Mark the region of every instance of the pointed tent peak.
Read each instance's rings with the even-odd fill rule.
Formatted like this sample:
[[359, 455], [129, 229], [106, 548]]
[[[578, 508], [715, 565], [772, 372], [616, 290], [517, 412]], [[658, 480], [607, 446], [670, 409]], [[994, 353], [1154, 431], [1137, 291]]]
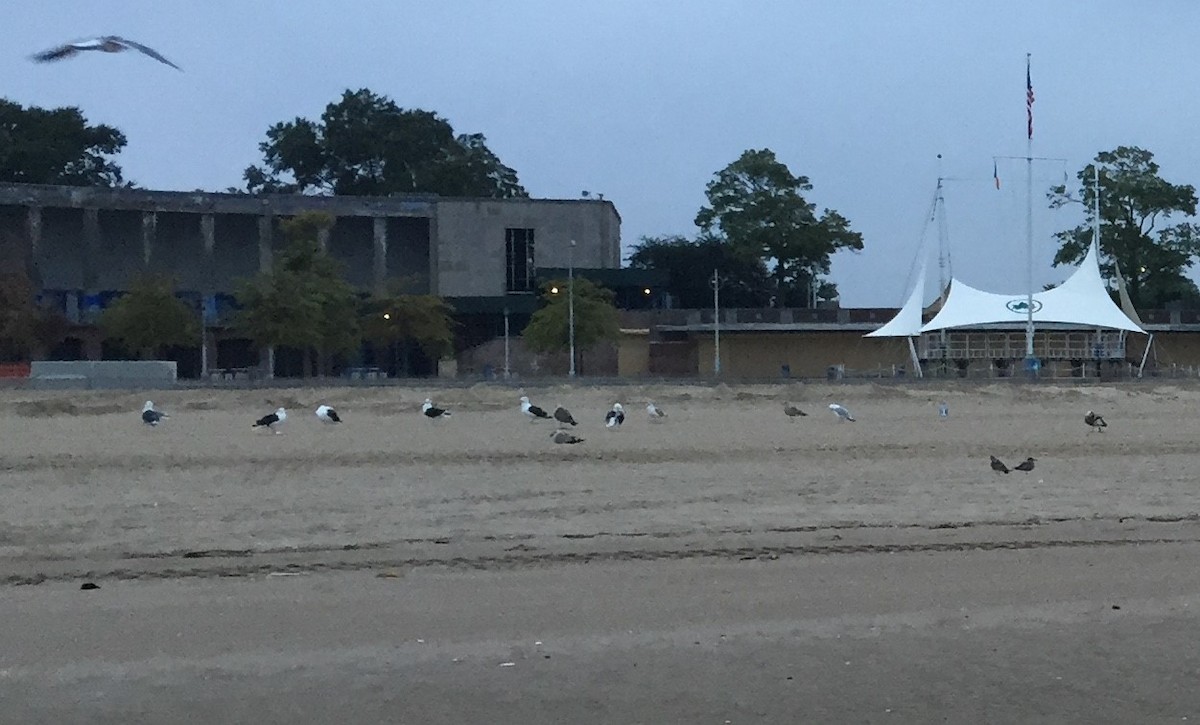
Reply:
[[931, 317], [937, 314], [943, 308], [950, 291], [952, 281], [946, 283], [945, 287], [941, 290], [938, 296], [924, 310], [923, 314]]
[[907, 299], [895, 317], [879, 329], [865, 335], [867, 337], [909, 337], [919, 335], [922, 323], [923, 303], [926, 273], [926, 265], [924, 260], [920, 266], [915, 284]]
[[1140, 318], [1128, 294], [1127, 287], [1118, 263], [1114, 259], [1114, 268], [1117, 286], [1118, 296], [1122, 311], [1133, 321], [1140, 326], [1144, 324]]

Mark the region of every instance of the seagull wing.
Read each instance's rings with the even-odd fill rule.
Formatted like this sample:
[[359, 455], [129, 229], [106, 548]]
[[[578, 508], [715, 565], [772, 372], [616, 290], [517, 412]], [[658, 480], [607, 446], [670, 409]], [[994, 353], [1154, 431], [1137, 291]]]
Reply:
[[142, 44], [122, 38], [114, 36], [111, 40], [132, 49], [137, 50], [153, 58], [178, 70], [183, 71], [181, 68], [154, 50]]
[[32, 59], [38, 62], [47, 62], [61, 59], [73, 56], [83, 49], [91, 49], [89, 48], [82, 48], [74, 44], [67, 44], [56, 48], [40, 52], [32, 56]]

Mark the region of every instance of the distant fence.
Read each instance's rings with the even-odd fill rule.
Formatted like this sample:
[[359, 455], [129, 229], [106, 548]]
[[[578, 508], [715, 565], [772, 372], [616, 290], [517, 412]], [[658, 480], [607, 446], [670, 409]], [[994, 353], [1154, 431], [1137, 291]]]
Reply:
[[29, 375], [29, 386], [35, 389], [54, 390], [109, 389], [159, 389], [176, 387], [177, 369], [175, 361], [36, 361], [31, 364]]

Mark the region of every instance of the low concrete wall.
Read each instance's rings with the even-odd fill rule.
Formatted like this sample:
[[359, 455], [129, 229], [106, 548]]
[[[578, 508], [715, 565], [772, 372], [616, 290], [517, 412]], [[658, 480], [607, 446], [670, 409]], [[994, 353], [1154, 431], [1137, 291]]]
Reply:
[[29, 386], [36, 389], [158, 389], [175, 387], [177, 378], [177, 370], [175, 361], [34, 361], [31, 366]]

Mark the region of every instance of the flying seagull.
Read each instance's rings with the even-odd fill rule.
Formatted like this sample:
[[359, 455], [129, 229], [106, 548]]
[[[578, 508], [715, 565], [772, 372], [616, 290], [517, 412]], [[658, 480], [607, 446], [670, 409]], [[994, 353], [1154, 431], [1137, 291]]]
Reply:
[[660, 421], [668, 416], [652, 402], [648, 402], [646, 406], [647, 415], [651, 421]]
[[136, 42], [116, 36], [104, 36], [91, 39], [70, 43], [35, 54], [32, 58], [39, 62], [49, 62], [71, 57], [82, 51], [99, 51], [109, 53], [114, 53], [129, 50], [136, 50], [178, 70], [182, 69], [151, 48]]
[[1011, 471], [1005, 464], [993, 455], [990, 458], [990, 465], [992, 470], [998, 473], [1007, 474]]
[[845, 407], [835, 403], [831, 403], [828, 407], [832, 411], [842, 420], [845, 421], [854, 422], [855, 418], [851, 414]]
[[623, 406], [619, 403], [614, 403], [613, 408], [605, 415], [605, 423], [606, 427], [611, 429], [618, 428], [623, 424], [625, 417]]
[[521, 412], [530, 418], [531, 422], [541, 419], [546, 419], [551, 417], [541, 408], [531, 404], [528, 397], [524, 396], [520, 397], [521, 407]]
[[1027, 459], [1021, 463], [1014, 466], [1013, 470], [1028, 472], [1034, 470], [1036, 458], [1032, 457], [1027, 457]]
[[808, 416], [807, 414], [797, 407], [789, 403], [785, 403], [783, 410], [786, 416], [791, 418]]
[[[316, 410], [316, 415], [322, 422], [330, 424], [336, 424], [342, 422], [336, 410], [327, 405], [321, 405]], [[281, 417], [279, 421], [283, 421]]]
[[259, 427], [265, 427], [270, 430], [273, 430], [277, 435], [282, 432], [275, 429], [274, 426], [285, 422], [287, 417], [286, 411], [282, 406], [273, 413], [264, 416], [257, 420], [252, 426], [252, 428]]
[[431, 399], [427, 398], [424, 402], [422, 408], [422, 412], [425, 417], [432, 419], [442, 418], [451, 416], [451, 412], [443, 408], [437, 407], [433, 405]]
[[553, 442], [557, 444], [577, 444], [582, 442], [585, 440], [565, 430], [561, 429], [557, 429], [550, 435]]
[[157, 426], [161, 419], [168, 418], [169, 416], [155, 409], [152, 401], [146, 401], [142, 409], [141, 418], [143, 423], [152, 427]]
[[558, 406], [554, 411], [553, 416], [556, 421], [573, 426], [577, 426], [577, 423], [569, 411], [562, 406]]
[[1108, 426], [1103, 417], [1089, 410], [1085, 415], [1084, 422], [1093, 429], [1100, 430]]

